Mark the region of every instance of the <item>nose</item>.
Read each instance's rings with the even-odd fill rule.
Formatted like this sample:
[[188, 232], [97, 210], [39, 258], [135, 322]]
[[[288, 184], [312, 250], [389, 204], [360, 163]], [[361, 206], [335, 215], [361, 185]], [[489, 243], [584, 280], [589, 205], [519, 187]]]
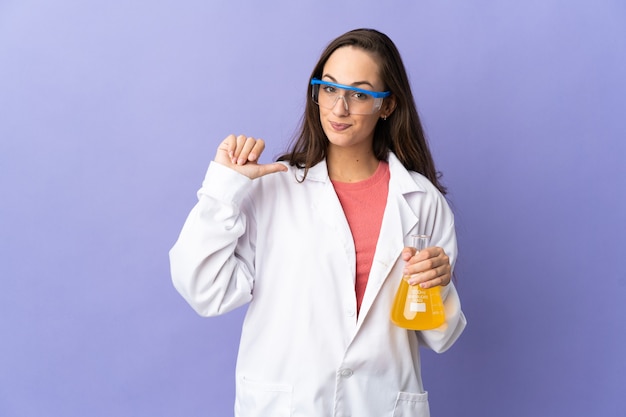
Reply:
[[[338, 94], [335, 102], [333, 106], [333, 114], [338, 115], [345, 115], [349, 114], [349, 108], [347, 100], [346, 100], [345, 96], [340, 94], [339, 96]], [[338, 107], [337, 104], [339, 103], [343, 104]]]

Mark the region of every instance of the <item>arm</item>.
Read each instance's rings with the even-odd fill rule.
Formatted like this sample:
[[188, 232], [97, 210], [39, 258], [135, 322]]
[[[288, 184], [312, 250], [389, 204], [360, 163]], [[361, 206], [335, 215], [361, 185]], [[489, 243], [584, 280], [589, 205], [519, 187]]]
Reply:
[[176, 243], [170, 252], [171, 274], [174, 286], [185, 299], [200, 315], [206, 316], [222, 314], [251, 301], [254, 279], [254, 246], [256, 229], [248, 195], [252, 186], [252, 180], [264, 175], [288, 170], [283, 164], [257, 164], [258, 158], [264, 150], [264, 141], [250, 137], [229, 135], [219, 146], [214, 160], [209, 167], [201, 189], [198, 193], [198, 202], [189, 215]]
[[459, 295], [454, 285], [451, 281], [452, 274], [458, 253], [453, 214], [445, 202], [438, 209], [437, 217], [440, 221], [433, 226], [431, 242], [436, 246], [427, 248], [416, 254], [414, 248], [404, 248], [402, 256], [407, 263], [404, 274], [412, 276], [408, 283], [414, 285], [420, 285], [426, 288], [439, 286], [445, 310], [446, 322], [436, 329], [417, 332], [420, 342], [439, 353], [449, 349], [458, 338], [466, 326], [467, 322], [462, 310]]
[[245, 196], [252, 185], [249, 178], [212, 161], [202, 186], [198, 193], [198, 202], [190, 213], [174, 246], [170, 251], [171, 276], [174, 286], [183, 297], [200, 315], [207, 316], [222, 314], [250, 301], [253, 283], [254, 263], [253, 234], [250, 223], [250, 216], [243, 211], [241, 206], [245, 204]]

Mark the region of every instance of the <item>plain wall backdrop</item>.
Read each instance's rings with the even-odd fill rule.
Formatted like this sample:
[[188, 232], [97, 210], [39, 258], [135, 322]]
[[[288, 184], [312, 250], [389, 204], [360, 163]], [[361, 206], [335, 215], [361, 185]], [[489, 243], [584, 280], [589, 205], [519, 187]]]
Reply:
[[262, 137], [267, 141], [266, 162], [286, 148], [302, 114], [309, 75], [325, 44], [345, 31], [369, 26], [390, 34], [402, 53], [431, 146], [456, 214], [461, 255], [457, 270], [457, 283], [469, 324], [459, 342], [443, 356], [424, 351], [424, 378], [434, 417], [473, 416], [588, 416], [623, 417], [626, 413], [626, 276], [624, 265], [626, 219], [626, 4], [621, 0], [566, 0], [492, 1], [484, 0], [208, 1], [0, 0], [0, 345], [0, 417], [230, 416], [234, 397], [234, 369], [243, 309], [212, 319], [199, 318], [170, 285], [168, 252], [179, 232], [219, 141], [232, 132]]

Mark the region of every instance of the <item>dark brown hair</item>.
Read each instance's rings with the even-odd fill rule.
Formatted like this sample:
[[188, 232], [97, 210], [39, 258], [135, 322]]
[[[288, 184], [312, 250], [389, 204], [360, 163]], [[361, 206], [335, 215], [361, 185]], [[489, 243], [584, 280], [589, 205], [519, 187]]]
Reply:
[[[418, 172], [426, 177], [445, 195], [446, 189], [439, 181], [440, 176], [436, 170], [434, 163], [417, 111], [406, 71], [399, 52], [390, 38], [381, 32], [371, 29], [355, 29], [340, 36], [327, 45], [310, 77], [321, 78], [323, 69], [331, 54], [339, 48], [347, 46], [357, 47], [373, 54], [379, 60], [380, 74], [386, 90], [391, 91], [396, 101], [396, 108], [386, 120], [379, 120], [375, 128], [373, 147], [374, 154], [380, 160], [387, 160], [389, 151], [393, 151], [406, 169]], [[305, 178], [309, 168], [325, 159], [329, 142], [321, 126], [319, 108], [311, 98], [312, 88], [310, 84], [307, 90], [307, 100], [305, 110], [298, 133], [289, 152], [279, 157], [278, 161], [288, 161], [290, 165], [303, 169]]]

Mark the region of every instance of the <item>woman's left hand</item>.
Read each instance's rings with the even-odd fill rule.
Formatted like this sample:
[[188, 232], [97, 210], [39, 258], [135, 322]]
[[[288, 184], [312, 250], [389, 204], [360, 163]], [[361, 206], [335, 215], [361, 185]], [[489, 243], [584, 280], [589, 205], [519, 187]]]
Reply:
[[406, 263], [403, 275], [409, 277], [408, 282], [411, 285], [419, 285], [423, 288], [430, 288], [438, 285], [445, 286], [449, 284], [451, 279], [451, 267], [449, 258], [441, 247], [428, 247], [416, 253], [416, 249], [411, 247], [405, 247], [402, 252], [402, 258]]

